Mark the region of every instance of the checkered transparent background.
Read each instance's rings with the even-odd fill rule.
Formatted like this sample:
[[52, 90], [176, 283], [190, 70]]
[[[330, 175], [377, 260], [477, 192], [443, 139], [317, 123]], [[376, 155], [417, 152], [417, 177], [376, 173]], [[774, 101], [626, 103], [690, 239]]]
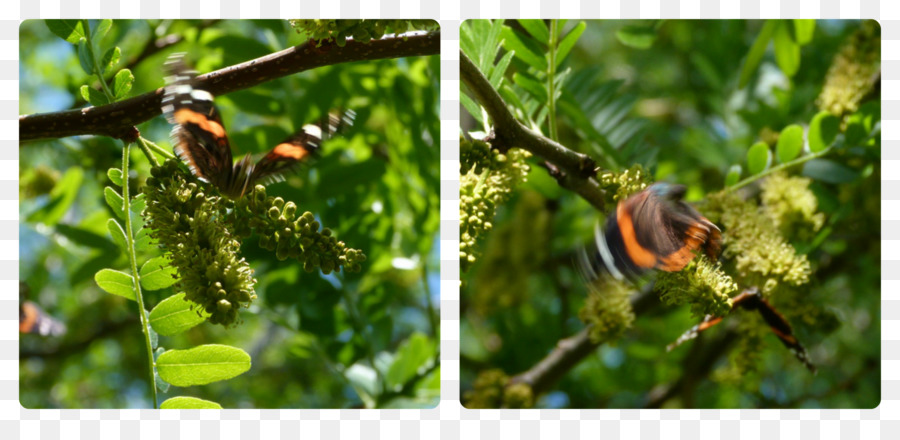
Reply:
[[[800, 439], [812, 438], [877, 439], [900, 438], [900, 242], [900, 2], [893, 0], [743, 0], [739, 1], [701, 0], [534, 0], [487, 2], [472, 0], [321, 0], [317, 2], [293, 0], [194, 0], [184, 3], [172, 0], [6, 0], [0, 12], [0, 438], [51, 439], [161, 438], [172, 439], [264, 438], [389, 439], [601, 438], [657, 438]], [[209, 411], [101, 410], [25, 410], [18, 404], [17, 261], [18, 250], [17, 167], [18, 22], [27, 18], [96, 18], [334, 18], [438, 18], [442, 26], [441, 113], [443, 123], [441, 148], [442, 290], [442, 402], [433, 410], [238, 410]], [[459, 76], [458, 71], [459, 23], [466, 18], [539, 18], [876, 18], [883, 24], [883, 118], [882, 227], [883, 231], [882, 404], [874, 410], [468, 410], [459, 405], [459, 268], [456, 252], [458, 248], [458, 164]]]

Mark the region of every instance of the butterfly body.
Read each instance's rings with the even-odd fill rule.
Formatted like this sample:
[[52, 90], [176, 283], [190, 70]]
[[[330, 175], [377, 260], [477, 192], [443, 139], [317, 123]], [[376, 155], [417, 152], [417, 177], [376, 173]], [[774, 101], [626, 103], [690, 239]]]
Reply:
[[162, 110], [169, 122], [175, 125], [172, 134], [175, 154], [184, 161], [195, 175], [216, 187], [224, 195], [233, 199], [242, 197], [258, 183], [268, 183], [282, 179], [283, 174], [316, 152], [325, 137], [336, 132], [344, 126], [352, 124], [354, 113], [349, 111], [340, 116], [333, 114], [328, 114], [323, 128], [313, 124], [307, 124], [297, 133], [277, 145], [256, 163], [249, 154], [234, 163], [229, 139], [220, 115], [214, 104], [212, 93], [193, 87], [196, 72], [188, 70], [183, 60], [183, 54], [175, 54], [165, 63], [169, 74], [162, 101]]

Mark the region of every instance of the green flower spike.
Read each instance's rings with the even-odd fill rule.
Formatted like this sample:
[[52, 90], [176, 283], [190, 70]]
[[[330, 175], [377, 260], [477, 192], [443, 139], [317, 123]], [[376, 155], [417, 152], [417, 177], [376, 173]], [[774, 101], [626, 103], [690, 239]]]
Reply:
[[477, 140], [469, 141], [461, 137], [460, 142], [461, 159], [460, 166], [460, 256], [461, 270], [465, 272], [477, 259], [481, 253], [477, 246], [480, 239], [491, 229], [496, 208], [510, 198], [513, 188], [525, 181], [530, 168], [525, 160], [531, 155], [527, 151], [513, 148], [503, 154], [493, 148], [486, 142]]

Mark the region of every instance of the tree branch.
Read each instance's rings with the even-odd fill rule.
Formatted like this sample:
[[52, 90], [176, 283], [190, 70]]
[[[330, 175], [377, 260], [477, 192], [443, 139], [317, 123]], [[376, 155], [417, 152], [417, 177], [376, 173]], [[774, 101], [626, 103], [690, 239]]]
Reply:
[[[440, 50], [440, 31], [423, 34], [383, 39], [364, 43], [348, 40], [343, 48], [326, 42], [319, 48], [313, 41], [236, 65], [198, 76], [195, 84], [215, 95], [220, 95], [249, 88], [264, 82], [319, 67], [349, 62], [438, 54]], [[103, 106], [58, 112], [19, 116], [20, 141], [47, 138], [55, 138], [79, 135], [102, 135], [122, 139], [133, 133], [133, 126], [151, 119], [161, 113], [160, 104], [163, 88], [128, 99]]]
[[596, 173], [596, 162], [588, 156], [571, 150], [556, 142], [530, 129], [518, 121], [508, 109], [502, 98], [479, 69], [464, 53], [460, 50], [460, 69], [462, 81], [486, 111], [494, 123], [492, 145], [502, 150], [514, 147], [521, 148], [534, 154], [549, 162], [556, 170], [551, 169], [551, 173], [562, 186], [575, 192], [601, 211], [606, 210], [603, 193], [594, 177]]
[[[509, 384], [524, 383], [530, 386], [535, 396], [547, 390], [567, 372], [603, 343], [593, 343], [589, 337], [591, 327], [587, 326], [574, 336], [560, 340], [555, 348], [543, 359], [528, 370], [511, 378]], [[653, 305], [659, 304], [656, 293], [651, 288], [632, 297], [632, 306], [636, 316], [646, 313]]]

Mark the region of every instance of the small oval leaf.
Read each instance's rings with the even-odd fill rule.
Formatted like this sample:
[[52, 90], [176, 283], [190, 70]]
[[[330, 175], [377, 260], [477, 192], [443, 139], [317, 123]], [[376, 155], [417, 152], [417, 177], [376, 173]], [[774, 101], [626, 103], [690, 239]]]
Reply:
[[799, 45], [805, 45], [812, 41], [816, 25], [816, 20], [812, 19], [795, 19], [791, 20], [793, 40]]
[[131, 300], [135, 300], [133, 277], [126, 273], [110, 269], [102, 269], [96, 273], [94, 279], [100, 288], [109, 293], [120, 296]]
[[124, 200], [122, 196], [114, 189], [107, 186], [104, 190], [104, 194], [107, 204], [111, 207], [114, 212], [120, 219], [124, 220]]
[[803, 136], [803, 128], [798, 125], [790, 125], [782, 130], [779, 136], [776, 146], [776, 152], [779, 163], [786, 163], [796, 158], [802, 150], [804, 141]]
[[819, 152], [830, 146], [834, 141], [839, 131], [839, 119], [827, 111], [822, 111], [813, 117], [810, 123], [808, 137], [810, 151], [814, 153]]
[[114, 95], [117, 99], [126, 96], [131, 89], [135, 78], [129, 69], [123, 69], [116, 73], [113, 81], [114, 85], [113, 90]]
[[107, 174], [111, 182], [116, 185], [121, 187], [123, 182], [122, 179], [122, 170], [117, 168], [110, 168]]
[[121, 49], [117, 46], [106, 51], [101, 60], [101, 69], [105, 72], [111, 69], [117, 65], [121, 57]]
[[78, 55], [80, 64], [85, 73], [89, 75], [93, 75], [94, 73], [93, 60], [90, 49], [87, 43], [86, 39], [83, 38], [78, 41], [77, 50]]
[[110, 234], [113, 240], [120, 249], [127, 251], [127, 245], [126, 236], [124, 230], [120, 224], [114, 219], [110, 218], [107, 223], [107, 227]]
[[160, 405], [160, 409], [223, 409], [221, 405], [215, 402], [192, 397], [178, 396], [166, 400]]
[[51, 32], [70, 43], [77, 44], [79, 40], [85, 36], [81, 20], [73, 19], [57, 20], [59, 19], [54, 19], [50, 20], [45, 20], [45, 23]]
[[657, 35], [656, 31], [653, 26], [633, 25], [627, 25], [616, 32], [616, 36], [619, 41], [626, 46], [636, 49], [642, 50], [649, 49], [653, 44]]
[[158, 334], [165, 336], [169, 336], [180, 333], [201, 323], [206, 320], [206, 315], [202, 312], [202, 308], [192, 302], [185, 300], [185, 293], [179, 293], [165, 299], [152, 309], [149, 315], [149, 321], [151, 325]]
[[141, 286], [148, 290], [158, 290], [166, 288], [174, 284], [177, 280], [177, 269], [171, 265], [169, 260], [165, 257], [156, 257], [146, 262], [140, 269], [140, 278]]
[[735, 185], [740, 179], [742, 168], [740, 164], [736, 164], [731, 166], [726, 176], [725, 181], [725, 187], [729, 187]]
[[749, 149], [747, 156], [748, 170], [751, 175], [754, 175], [759, 173], [766, 169], [770, 163], [771, 159], [771, 152], [768, 146], [765, 142], [758, 142]]
[[774, 36], [774, 45], [776, 62], [784, 74], [789, 77], [793, 77], [799, 69], [800, 63], [800, 47], [792, 38], [788, 22], [780, 22]]
[[170, 350], [160, 355], [157, 361], [157, 369], [162, 379], [172, 385], [182, 387], [197, 385], [203, 385], [218, 381], [230, 379], [249, 370], [251, 366], [251, 356], [239, 348], [224, 345], [210, 344], [184, 350]]

